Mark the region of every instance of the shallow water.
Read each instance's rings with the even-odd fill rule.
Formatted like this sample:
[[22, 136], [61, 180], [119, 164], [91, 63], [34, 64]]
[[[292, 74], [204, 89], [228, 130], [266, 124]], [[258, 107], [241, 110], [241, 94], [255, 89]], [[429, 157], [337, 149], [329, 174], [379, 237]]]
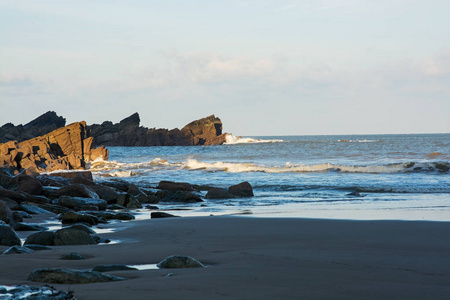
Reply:
[[[238, 138], [234, 137], [229, 139], [230, 144], [219, 146], [189, 147], [109, 147], [111, 160], [94, 162], [90, 166], [96, 180], [110, 180], [116, 177], [146, 188], [153, 188], [162, 180], [179, 181], [225, 188], [243, 181], [249, 181], [254, 189], [255, 197], [220, 200], [207, 200], [202, 204], [189, 205], [193, 210], [174, 213], [183, 216], [190, 215], [249, 214], [259, 216], [277, 216], [322, 217], [356, 219], [389, 219], [450, 220], [450, 134], [428, 134], [421, 135], [314, 136], [293, 136]], [[172, 209], [180, 206], [159, 204], [161, 209]]]

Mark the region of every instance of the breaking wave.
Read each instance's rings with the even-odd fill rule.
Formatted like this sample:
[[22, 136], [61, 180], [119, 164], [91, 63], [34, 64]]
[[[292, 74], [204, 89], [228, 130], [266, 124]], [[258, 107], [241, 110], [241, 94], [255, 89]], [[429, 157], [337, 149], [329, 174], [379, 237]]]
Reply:
[[244, 137], [239, 136], [237, 137], [231, 134], [227, 134], [226, 137], [226, 141], [224, 144], [230, 145], [233, 144], [238, 144], [257, 143], [274, 143], [283, 142], [283, 140], [279, 139], [275, 139], [267, 140], [254, 138]]

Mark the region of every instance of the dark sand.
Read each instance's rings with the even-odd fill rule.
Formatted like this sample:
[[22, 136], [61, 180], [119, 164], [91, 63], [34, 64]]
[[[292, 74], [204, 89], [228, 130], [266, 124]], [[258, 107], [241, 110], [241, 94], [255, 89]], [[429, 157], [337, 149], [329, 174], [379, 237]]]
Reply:
[[[296, 219], [292, 218], [280, 219], [226, 216], [228, 217], [209, 217], [157, 219], [108, 225], [122, 227], [118, 232], [101, 235], [113, 239], [123, 239], [122, 243], [111, 245], [66, 246], [54, 247], [55, 251], [39, 251], [30, 254], [0, 255], [0, 284], [7, 285], [27, 284], [37, 286], [42, 284], [25, 280], [32, 270], [44, 267], [61, 267], [79, 269], [86, 269], [105, 264], [145, 264], [156, 263], [170, 255], [176, 254], [192, 256], [206, 264], [208, 268], [109, 272], [129, 279], [125, 281], [76, 285], [49, 284], [61, 290], [74, 290], [77, 299], [291, 299], [450, 299], [450, 223], [439, 222], [385, 221], [359, 221]], [[60, 256], [72, 252], [77, 252], [89, 258], [82, 261], [71, 261], [59, 260]], [[0, 252], [9, 247], [0, 246]]]

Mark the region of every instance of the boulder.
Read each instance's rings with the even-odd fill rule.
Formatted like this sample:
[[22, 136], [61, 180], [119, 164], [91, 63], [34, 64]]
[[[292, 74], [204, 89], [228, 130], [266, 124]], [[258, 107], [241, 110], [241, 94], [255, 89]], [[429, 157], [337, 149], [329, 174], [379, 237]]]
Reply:
[[105, 200], [92, 198], [73, 197], [65, 196], [61, 196], [58, 200], [58, 204], [65, 207], [72, 208], [72, 209], [76, 207], [83, 206], [94, 206], [98, 208], [98, 210], [105, 210], [107, 206], [107, 202]]
[[108, 202], [109, 203], [116, 202], [119, 196], [119, 195], [113, 188], [106, 186], [98, 185], [94, 185], [96, 186], [90, 186], [89, 188], [95, 192], [99, 197], [99, 198], [104, 200]]
[[136, 195], [135, 194], [135, 198], [142, 204], [155, 204], [159, 203], [159, 198], [153, 195], [148, 195], [143, 192], [140, 193]]
[[32, 195], [25, 193], [22, 194], [26, 197], [26, 202], [34, 203], [39, 204], [46, 204], [50, 203], [50, 199], [45, 196], [41, 195]]
[[202, 202], [203, 200], [197, 195], [191, 192], [183, 191], [169, 191], [165, 190], [167, 191], [157, 191], [156, 196], [163, 202], [174, 202], [187, 203], [191, 203]]
[[205, 198], [210, 199], [224, 199], [233, 198], [235, 197], [226, 190], [227, 189], [215, 188], [210, 188], [205, 196]]
[[27, 238], [24, 244], [25, 245], [30, 245], [28, 244], [35, 245], [43, 245], [50, 246], [54, 245], [54, 240], [56, 235], [55, 232], [49, 231], [42, 231], [29, 235]]
[[252, 186], [247, 182], [243, 182], [236, 185], [231, 186], [228, 188], [228, 192], [234, 196], [239, 197], [250, 197], [254, 196]]
[[12, 178], [10, 182], [10, 186], [15, 186], [17, 187], [17, 191], [22, 192], [33, 195], [39, 195], [41, 194], [43, 190], [43, 186], [39, 179], [38, 179], [34, 177], [22, 174]]
[[28, 278], [28, 280], [38, 282], [54, 283], [59, 284], [81, 284], [99, 282], [104, 282], [124, 280], [126, 278], [118, 277], [93, 271], [87, 271], [67, 269], [51, 268], [41, 268], [33, 271]]
[[95, 234], [96, 232], [87, 226], [83, 224], [74, 224], [63, 228], [67, 229], [71, 229], [80, 230], [85, 232], [89, 234]]
[[187, 256], [174, 255], [168, 257], [156, 265], [160, 268], [192, 268], [205, 267], [202, 263], [195, 259], [191, 257]]
[[165, 218], [176, 217], [180, 217], [178, 216], [163, 212], [152, 212], [151, 215], [152, 220], [154, 218]]
[[19, 192], [6, 189], [0, 188], [0, 197], [5, 197], [13, 200], [19, 203], [26, 201], [26, 196]]
[[61, 221], [63, 224], [84, 223], [92, 225], [97, 225], [98, 223], [98, 218], [90, 214], [82, 213], [70, 212], [69, 212], [62, 214], [60, 217]]
[[14, 226], [14, 230], [17, 231], [44, 231], [49, 229], [45, 227], [37, 224], [23, 223], [19, 222]]
[[86, 186], [81, 184], [72, 184], [60, 188], [58, 191], [58, 194], [60, 197], [63, 196], [77, 197], [88, 198], [99, 199], [99, 197], [94, 191], [90, 189]]
[[178, 190], [183, 191], [193, 191], [193, 190], [192, 186], [188, 183], [184, 182], [180, 182], [164, 181], [160, 181], [157, 187], [159, 189], [165, 190], [178, 191]]
[[94, 181], [83, 177], [78, 176], [70, 179], [71, 183], [74, 184], [81, 184], [87, 186], [94, 186], [97, 184]]
[[79, 178], [83, 178], [88, 180], [93, 181], [92, 171], [91, 173], [91, 171], [77, 170], [76, 171], [56, 172], [52, 172], [47, 175], [54, 177], [58, 177], [66, 179], [71, 179], [79, 177]]
[[72, 253], [61, 256], [61, 259], [64, 260], [83, 260], [86, 258], [81, 255], [75, 252], [70, 252]]
[[31, 253], [35, 251], [27, 247], [21, 246], [13, 246], [3, 252], [2, 255], [14, 254], [18, 254]]
[[0, 220], [4, 221], [6, 224], [15, 225], [16, 223], [12, 210], [2, 201], [0, 201]]
[[121, 206], [125, 207], [129, 209], [137, 209], [142, 208], [142, 206], [140, 202], [133, 196], [128, 194], [122, 194], [118, 197], [117, 202], [117, 204]]
[[0, 173], [0, 187], [4, 188], [8, 188], [11, 180], [12, 179], [11, 176], [4, 174]]
[[96, 244], [95, 240], [87, 233], [85, 231], [72, 228], [63, 228], [63, 229], [56, 231], [55, 236], [54, 244], [57, 246], [70, 245], [81, 245]]
[[21, 245], [21, 241], [19, 237], [18, 237], [16, 233], [10, 226], [3, 224], [0, 223], [0, 245], [8, 246]]
[[[20, 208], [24, 211], [30, 214], [48, 214], [61, 213], [58, 211], [59, 212], [54, 212], [43, 208], [37, 205], [24, 202], [20, 204]], [[53, 206], [49, 204], [45, 204], [47, 205], [42, 205], [48, 208]]]
[[137, 270], [137, 268], [131, 267], [124, 265], [119, 264], [116, 264], [112, 265], [100, 265], [93, 268], [92, 271], [102, 272], [119, 271], [133, 270]]
[[0, 287], [0, 294], [8, 292], [6, 297], [1, 299], [17, 299], [50, 300], [74, 300], [73, 294], [71, 291], [67, 292], [59, 291], [52, 287], [48, 286], [35, 287], [31, 286], [23, 285], [17, 285], [3, 291]]
[[28, 244], [24, 247], [26, 247], [35, 251], [49, 250], [53, 250], [53, 248], [47, 246], [35, 244]]
[[108, 212], [104, 211], [106, 212], [91, 212], [89, 213], [96, 216], [99, 218], [103, 218], [107, 220], [133, 220], [136, 218], [132, 214], [124, 212]]

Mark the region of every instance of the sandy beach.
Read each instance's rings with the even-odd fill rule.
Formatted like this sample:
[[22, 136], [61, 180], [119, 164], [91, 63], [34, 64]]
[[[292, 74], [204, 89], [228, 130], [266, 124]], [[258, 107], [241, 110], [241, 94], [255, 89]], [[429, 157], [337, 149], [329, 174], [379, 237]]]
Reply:
[[[38, 286], [43, 284], [27, 281], [27, 277], [35, 268], [58, 267], [77, 269], [89, 269], [98, 265], [115, 264], [135, 265], [140, 264], [156, 264], [168, 256], [176, 254], [192, 256], [205, 264], [207, 268], [185, 269], [165, 269], [117, 271], [108, 274], [125, 277], [125, 281], [76, 285], [50, 284], [61, 291], [73, 290], [76, 299], [313, 299], [448, 299], [450, 295], [450, 223], [442, 222], [386, 221], [358, 221], [336, 220], [264, 218], [229, 216], [212, 216], [157, 219], [110, 224], [102, 227], [117, 227], [118, 231], [101, 235], [121, 243], [106, 245], [54, 246], [52, 251], [37, 251], [33, 253], [0, 256], [0, 284], [7, 285], [24, 284]], [[86, 260], [70, 261], [60, 259], [61, 255], [76, 251], [84, 256]], [[4, 251], [9, 247], [1, 246], [0, 251]]]

